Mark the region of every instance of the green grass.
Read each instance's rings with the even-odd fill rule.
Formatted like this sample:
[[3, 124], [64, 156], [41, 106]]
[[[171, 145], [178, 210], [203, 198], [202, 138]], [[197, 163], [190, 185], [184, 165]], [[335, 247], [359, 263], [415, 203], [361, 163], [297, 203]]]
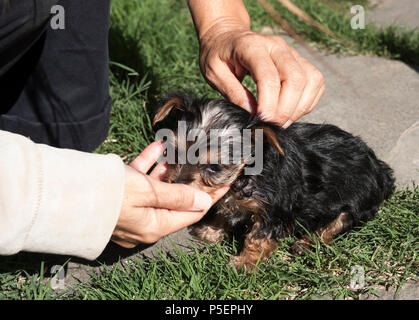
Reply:
[[[173, 256], [163, 254], [155, 259], [139, 258], [130, 264], [118, 263], [113, 267], [105, 267], [102, 274], [92, 274], [89, 282], [81, 283], [64, 292], [56, 293], [50, 287], [48, 269], [42, 257], [34, 260], [24, 254], [17, 257], [0, 257], [0, 299], [250, 299], [302, 299], [326, 296], [337, 298], [357, 298], [360, 292], [352, 291], [349, 287], [351, 266], [360, 265], [365, 269], [367, 290], [371, 291], [375, 285], [400, 287], [407, 279], [417, 279], [418, 274], [419, 188], [399, 191], [383, 207], [378, 218], [366, 224], [363, 228], [342, 236], [331, 246], [317, 245], [314, 251], [303, 257], [294, 257], [288, 252], [293, 239], [285, 239], [268, 263], [261, 266], [257, 274], [250, 275], [238, 273], [226, 266], [230, 256], [237, 253], [236, 245], [229, 242], [218, 245], [200, 245], [190, 254], [178, 250]], [[175, 90], [188, 90], [200, 95], [219, 96], [202, 78], [198, 65], [198, 47], [192, 22], [184, 1], [174, 0], [119, 0], [112, 3], [110, 39], [111, 73], [110, 79], [113, 102], [109, 137], [95, 152], [119, 154], [128, 162], [154, 139], [150, 115], [157, 100], [164, 92]], [[395, 27], [381, 29], [369, 24], [366, 30], [351, 30], [349, 21], [351, 1], [313, 0], [294, 0], [311, 16], [325, 25], [344, 41], [332, 40], [300, 20], [273, 1], [269, 1], [306, 40], [327, 51], [343, 54], [364, 54], [382, 56], [419, 64], [419, 32]], [[275, 24], [255, 0], [246, 0], [255, 30]], [[248, 77], [244, 83], [255, 93], [255, 85]], [[333, 11], [326, 3], [333, 4]], [[367, 4], [364, 0], [355, 3]]]
[[82, 284], [72, 297], [78, 299], [261, 299], [303, 299], [327, 296], [334, 298], [357, 298], [361, 292], [350, 290], [350, 271], [352, 266], [357, 265], [364, 267], [367, 289], [363, 292], [372, 292], [375, 285], [381, 285], [398, 287], [408, 279], [418, 278], [418, 262], [417, 258], [419, 231], [419, 189], [407, 191], [399, 191], [384, 205], [377, 219], [371, 221], [355, 232], [343, 235], [336, 240], [333, 246], [328, 246], [318, 243], [313, 251], [302, 257], [295, 257], [288, 251], [294, 239], [288, 238], [284, 240], [268, 263], [261, 265], [259, 272], [253, 274], [239, 273], [227, 266], [230, 256], [237, 253], [237, 247], [229, 241], [220, 245], [206, 245], [197, 247], [189, 253], [177, 249], [172, 255], [161, 254], [155, 259], [138, 258], [129, 264], [119, 264], [113, 268], [106, 268], [102, 275], [93, 274], [90, 282]]
[[[305, 256], [295, 257], [289, 251], [294, 238], [285, 238], [268, 262], [261, 265], [258, 273], [251, 274], [239, 273], [227, 266], [230, 256], [237, 253], [236, 242], [227, 242], [217, 245], [197, 245], [190, 253], [176, 248], [171, 255], [161, 254], [153, 259], [138, 256], [130, 262], [120, 262], [111, 267], [103, 266], [102, 273], [91, 272], [90, 281], [79, 283], [66, 292], [55, 293], [43, 278], [43, 264], [40, 273], [28, 274], [21, 270], [14, 273], [0, 273], [0, 299], [246, 299], [312, 299], [324, 296], [336, 299], [358, 298], [361, 293], [374, 292], [376, 285], [399, 288], [408, 280], [418, 280], [419, 197], [419, 188], [396, 192], [383, 206], [377, 218], [365, 224], [362, 228], [341, 236], [335, 240], [332, 246], [317, 243], [314, 249]], [[363, 267], [365, 271], [365, 289], [361, 291], [350, 290], [351, 267], [356, 265]]]
[[[283, 18], [287, 20], [300, 35], [308, 41], [323, 49], [333, 53], [348, 54], [358, 54], [373, 55], [397, 59], [410, 63], [419, 65], [419, 30], [403, 28], [395, 25], [385, 28], [379, 28], [374, 23], [367, 24], [365, 30], [352, 30], [350, 21], [352, 17], [350, 11], [350, 7], [356, 4], [365, 6], [368, 11], [368, 1], [334, 1], [331, 6], [332, 1], [294, 0], [293, 2], [313, 18], [331, 31], [338, 37], [339, 41], [328, 36], [300, 19], [280, 5], [278, 1], [270, 0], [269, 2]], [[249, 11], [253, 17], [257, 17], [254, 21], [253, 28], [257, 30], [262, 26], [271, 25], [275, 24], [269, 15], [268, 17], [257, 1], [247, 1]]]
[[107, 138], [103, 144], [95, 151], [99, 153], [115, 153], [121, 156], [127, 161], [131, 160], [142, 150], [153, 141], [154, 136], [147, 103], [147, 94], [152, 83], [145, 77], [139, 79], [139, 75], [135, 71], [124, 66], [112, 63], [112, 68], [117, 68], [117, 72], [125, 72], [125, 79], [117, 79], [115, 73], [111, 73], [110, 78], [110, 89], [113, 102], [111, 113], [111, 119], [109, 133]]

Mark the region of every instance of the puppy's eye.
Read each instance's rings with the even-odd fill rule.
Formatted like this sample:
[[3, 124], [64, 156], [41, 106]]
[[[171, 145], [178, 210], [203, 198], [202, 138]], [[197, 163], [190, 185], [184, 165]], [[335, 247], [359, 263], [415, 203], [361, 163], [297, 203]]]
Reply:
[[223, 169], [222, 168], [220, 165], [216, 164], [210, 164], [207, 168], [208, 171], [211, 172], [219, 172]]

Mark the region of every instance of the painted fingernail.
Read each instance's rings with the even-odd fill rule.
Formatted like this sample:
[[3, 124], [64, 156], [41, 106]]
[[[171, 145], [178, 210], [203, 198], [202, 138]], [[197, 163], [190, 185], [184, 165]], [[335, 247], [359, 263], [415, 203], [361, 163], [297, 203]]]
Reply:
[[292, 120], [288, 120], [282, 127], [285, 129], [289, 127], [293, 122]]
[[194, 210], [205, 210], [209, 209], [212, 205], [212, 199], [210, 195], [204, 192], [200, 191], [196, 191], [195, 193], [193, 207]]

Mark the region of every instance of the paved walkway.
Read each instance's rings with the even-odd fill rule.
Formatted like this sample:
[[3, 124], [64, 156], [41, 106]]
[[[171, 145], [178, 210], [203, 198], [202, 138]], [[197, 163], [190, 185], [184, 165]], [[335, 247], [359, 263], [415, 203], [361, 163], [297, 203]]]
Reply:
[[[415, 68], [398, 61], [374, 57], [359, 56], [345, 57], [328, 56], [324, 58], [328, 65], [341, 75], [336, 74], [320, 63], [313, 61], [325, 75], [327, 88], [324, 96], [314, 111], [305, 117], [304, 121], [334, 124], [350, 132], [363, 138], [373, 149], [379, 157], [387, 161], [395, 169], [396, 180], [399, 187], [412, 185], [413, 182], [419, 183], [419, 124], [419, 73]], [[300, 50], [306, 57], [310, 58], [304, 51]]]
[[419, 27], [419, 0], [373, 0], [372, 3], [375, 7], [372, 11], [367, 13], [367, 21], [374, 21], [377, 25], [382, 26], [387, 26], [393, 24], [399, 25], [410, 28], [414, 28]]

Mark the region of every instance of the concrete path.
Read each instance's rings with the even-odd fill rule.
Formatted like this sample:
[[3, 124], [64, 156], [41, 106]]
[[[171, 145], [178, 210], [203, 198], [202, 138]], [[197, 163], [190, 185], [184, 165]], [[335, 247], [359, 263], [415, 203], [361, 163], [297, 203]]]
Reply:
[[419, 27], [419, 0], [373, 0], [372, 3], [374, 7], [373, 10], [367, 13], [367, 21], [374, 21], [378, 26], [382, 26], [384, 27], [393, 24], [399, 25], [410, 28], [414, 28]]
[[376, 287], [376, 293], [366, 294], [361, 295], [360, 299], [365, 300], [419, 300], [419, 283], [416, 281], [409, 281], [405, 283], [405, 284], [397, 294], [396, 288], [391, 288], [385, 289], [380, 287]]
[[[318, 123], [329, 123], [334, 124], [360, 137], [373, 148], [379, 158], [387, 161], [394, 169], [398, 186], [411, 186], [413, 181], [419, 182], [419, 128], [418, 124], [419, 118], [419, 74], [416, 69], [399, 61], [389, 60], [381, 58], [361, 56], [345, 57], [327, 56], [322, 59], [327, 62], [328, 67], [317, 61], [313, 61], [324, 74], [327, 88], [324, 96], [314, 111], [301, 120]], [[311, 58], [304, 51], [300, 50], [309, 59]], [[328, 68], [334, 68], [333, 72]]]

